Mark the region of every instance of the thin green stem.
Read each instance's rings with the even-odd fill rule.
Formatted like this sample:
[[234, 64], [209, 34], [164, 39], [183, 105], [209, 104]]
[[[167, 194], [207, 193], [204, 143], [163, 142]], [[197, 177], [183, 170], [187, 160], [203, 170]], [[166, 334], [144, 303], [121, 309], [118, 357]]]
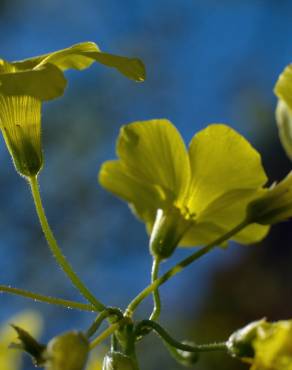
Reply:
[[136, 336], [139, 336], [141, 331], [145, 328], [150, 328], [154, 330], [165, 342], [171, 346], [183, 351], [190, 352], [201, 352], [222, 351], [226, 351], [227, 347], [226, 342], [206, 344], [202, 345], [196, 345], [192, 346], [180, 342], [171, 337], [167, 331], [163, 328], [156, 322], [149, 320], [143, 320], [137, 325], [136, 330]]
[[[157, 287], [153, 292], [153, 297], [154, 307], [151, 316], [150, 315], [150, 320], [156, 320], [159, 318], [161, 310], [161, 301], [160, 297], [159, 288]], [[154, 257], [152, 266], [151, 277], [151, 283], [152, 283], [158, 278], [160, 262], [160, 259], [156, 257]]]
[[42, 229], [47, 241], [51, 251], [57, 262], [61, 268], [74, 285], [79, 291], [90, 303], [94, 305], [97, 311], [103, 311], [106, 307], [98, 300], [95, 297], [84, 284], [76, 274], [59, 247], [51, 229], [47, 220], [44, 209], [42, 203], [37, 177], [37, 176], [28, 178], [31, 189], [37, 213]]
[[186, 267], [206, 254], [210, 251], [216, 246], [220, 245], [231, 237], [236, 234], [248, 225], [248, 222], [244, 221], [225, 234], [215, 240], [206, 246], [195, 252], [188, 257], [184, 259], [169, 270], [166, 273], [149, 285], [136, 296], [130, 303], [127, 308], [125, 312], [125, 316], [131, 317], [139, 304], [150, 294], [161, 285], [180, 272]]
[[8, 293], [20, 296], [37, 301], [55, 305], [57, 305], [70, 309], [75, 309], [85, 311], [96, 312], [96, 307], [90, 304], [85, 304], [68, 300], [47, 296], [24, 290], [8, 286], [0, 285], [0, 292], [4, 293]]
[[96, 331], [97, 331], [104, 320], [109, 317], [114, 316], [119, 319], [122, 319], [123, 317], [123, 313], [117, 308], [108, 307], [98, 315], [92, 324], [86, 332], [86, 336], [89, 338], [93, 335], [94, 335]]
[[90, 350], [91, 350], [97, 346], [106, 339], [114, 333], [120, 326], [122, 322], [122, 320], [120, 320], [120, 321], [116, 323], [111, 325], [103, 332], [96, 338], [90, 343]]

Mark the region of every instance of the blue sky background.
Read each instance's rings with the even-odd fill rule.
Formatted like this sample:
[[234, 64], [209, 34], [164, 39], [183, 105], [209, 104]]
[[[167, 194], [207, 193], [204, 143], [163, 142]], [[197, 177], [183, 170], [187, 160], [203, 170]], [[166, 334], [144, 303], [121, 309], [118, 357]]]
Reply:
[[[0, 0], [0, 57], [9, 60], [20, 59], [63, 48], [82, 41], [95, 41], [103, 51], [124, 55], [140, 57], [146, 63], [147, 79], [144, 84], [137, 84], [98, 64], [81, 73], [74, 71], [67, 74], [69, 86], [63, 98], [46, 104], [43, 111], [43, 139], [46, 164], [40, 178], [42, 193], [50, 222], [66, 255], [94, 292], [107, 304], [124, 306], [148, 283], [151, 260], [148, 255], [147, 238], [144, 228], [132, 215], [126, 205], [100, 188], [96, 180], [99, 167], [103, 160], [113, 158], [115, 141], [121, 125], [132, 121], [154, 118], [169, 118], [178, 128], [188, 143], [195, 132], [214, 122], [227, 123], [246, 136], [263, 155], [264, 164], [273, 181], [282, 177], [291, 167], [279, 145], [273, 114], [276, 101], [272, 89], [279, 73], [292, 59], [292, 2], [283, 0], [238, 0], [234, 1], [188, 0], [135, 1], [131, 0], [37, 1]], [[37, 222], [28, 188], [23, 180], [16, 174], [2, 139], [1, 142], [0, 198], [2, 211], [0, 215], [0, 282], [42, 293], [79, 300], [78, 295], [65, 279], [49, 253]], [[180, 316], [183, 324], [196, 317], [211, 284], [216, 269], [235, 265], [248, 252], [249, 248], [234, 245], [227, 251], [216, 251], [175, 279], [161, 290], [165, 309], [161, 320], [181, 336], [187, 333], [183, 326], [175, 323]], [[2, 295], [1, 299], [0, 319], [7, 319], [11, 314], [26, 308], [37, 308], [43, 315], [46, 325], [43, 337], [44, 341], [62, 331], [74, 328], [83, 329], [90, 323], [91, 315], [61, 309]], [[164, 265], [165, 269], [190, 251], [179, 250], [173, 260]], [[150, 301], [143, 307], [149, 311]], [[25, 369], [31, 369], [28, 361]]]

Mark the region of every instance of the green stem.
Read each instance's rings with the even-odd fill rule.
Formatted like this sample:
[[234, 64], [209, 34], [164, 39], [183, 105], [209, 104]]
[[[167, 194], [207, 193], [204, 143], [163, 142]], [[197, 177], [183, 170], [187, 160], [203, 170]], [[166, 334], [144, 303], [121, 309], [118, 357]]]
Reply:
[[106, 307], [99, 301], [94, 296], [79, 278], [66, 258], [59, 247], [51, 229], [47, 220], [44, 209], [42, 203], [38, 182], [36, 176], [28, 178], [31, 189], [37, 213], [42, 229], [47, 241], [51, 251], [57, 262], [61, 268], [71, 281], [73, 284], [79, 291], [88, 301], [94, 305], [97, 311], [103, 311]]
[[111, 316], [114, 316], [118, 318], [118, 319], [122, 319], [123, 317], [123, 313], [118, 308], [114, 308], [110, 307], [100, 313], [92, 324], [86, 332], [85, 336], [86, 335], [89, 338], [98, 330], [103, 321], [107, 318]]
[[227, 347], [226, 342], [206, 344], [202, 345], [196, 345], [192, 346], [180, 342], [171, 337], [158, 323], [150, 320], [143, 320], [137, 325], [136, 330], [136, 336], [140, 336], [140, 331], [143, 331], [143, 328], [150, 328], [154, 330], [166, 343], [180, 350], [188, 352], [201, 352], [222, 351], [226, 351]]
[[[153, 297], [154, 307], [152, 313], [150, 317], [150, 320], [156, 320], [159, 318], [161, 310], [161, 301], [160, 297], [159, 290], [157, 287], [153, 292]], [[160, 259], [156, 257], [154, 257], [153, 262], [151, 274], [151, 283], [152, 283], [158, 278], [160, 262]]]
[[161, 285], [180, 272], [186, 267], [206, 254], [210, 251], [216, 246], [221, 244], [240, 231], [248, 225], [248, 222], [244, 221], [222, 236], [218, 238], [206, 246], [195, 252], [188, 257], [184, 259], [176, 265], [169, 270], [163, 275], [148, 286], [135, 297], [130, 303], [127, 308], [124, 315], [131, 318], [133, 314], [138, 305], [150, 294]]
[[11, 287], [9, 286], [0, 285], [0, 292], [4, 293], [8, 293], [20, 296], [37, 301], [46, 303], [56, 305], [62, 306], [69, 309], [75, 309], [85, 311], [96, 312], [96, 307], [90, 304], [85, 304], [68, 300], [47, 296], [20, 289]]
[[102, 333], [90, 343], [90, 350], [91, 350], [97, 346], [107, 338], [113, 334], [120, 326], [122, 322], [122, 320], [120, 320], [120, 321], [116, 323], [111, 325]]

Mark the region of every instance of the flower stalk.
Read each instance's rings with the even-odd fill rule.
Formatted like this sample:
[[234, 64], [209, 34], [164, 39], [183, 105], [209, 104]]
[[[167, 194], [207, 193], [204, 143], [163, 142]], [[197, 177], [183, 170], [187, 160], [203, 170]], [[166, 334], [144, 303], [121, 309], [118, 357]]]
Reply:
[[34, 202], [41, 226], [46, 239], [50, 249], [58, 264], [77, 289], [86, 299], [89, 302], [95, 307], [97, 311], [103, 311], [106, 307], [98, 300], [95, 297], [89, 290], [81, 280], [75, 272], [72, 267], [63, 254], [55, 238], [47, 220], [43, 206], [40, 194], [38, 182], [36, 176], [31, 176], [33, 177], [29, 177], [29, 182], [31, 189]]
[[244, 229], [249, 224], [247, 221], [243, 221], [238, 225], [228, 232], [204, 247], [190, 255], [190, 256], [184, 259], [169, 270], [159, 278], [157, 279], [138, 294], [130, 303], [127, 308], [125, 312], [125, 316], [131, 317], [138, 306], [146, 297], [171, 278], [180, 272], [185, 268], [209, 252], [215, 247], [222, 244], [240, 231]]

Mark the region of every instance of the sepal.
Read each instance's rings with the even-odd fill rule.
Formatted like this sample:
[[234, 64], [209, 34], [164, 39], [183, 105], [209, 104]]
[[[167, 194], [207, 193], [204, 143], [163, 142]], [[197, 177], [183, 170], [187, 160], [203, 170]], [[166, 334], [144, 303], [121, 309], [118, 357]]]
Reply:
[[104, 358], [102, 370], [138, 370], [137, 364], [135, 360], [134, 360], [130, 357], [120, 352], [116, 351], [109, 351]]

